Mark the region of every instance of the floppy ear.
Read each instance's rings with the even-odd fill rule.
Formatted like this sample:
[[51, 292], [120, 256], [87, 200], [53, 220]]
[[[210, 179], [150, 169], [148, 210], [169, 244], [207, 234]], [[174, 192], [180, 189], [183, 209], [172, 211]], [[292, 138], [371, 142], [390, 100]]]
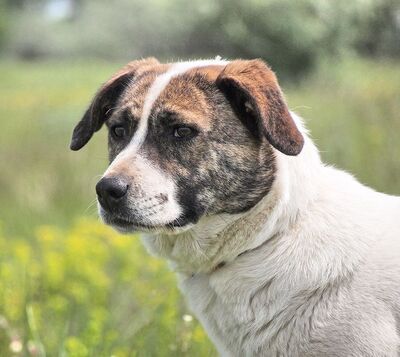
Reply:
[[123, 91], [133, 78], [137, 75], [139, 70], [142, 70], [144, 66], [149, 66], [159, 64], [156, 58], [148, 58], [141, 60], [133, 61], [129, 63], [120, 70], [100, 88], [94, 97], [89, 107], [86, 111], [83, 117], [74, 129], [70, 146], [71, 150], [79, 150], [89, 141], [93, 134], [101, 128], [104, 123], [111, 115], [116, 102]]
[[290, 114], [277, 81], [276, 77], [272, 70], [261, 60], [239, 60], [229, 63], [219, 75], [216, 81], [217, 86], [223, 92], [242, 121], [265, 136], [271, 145], [286, 155], [298, 155], [302, 150], [304, 143], [304, 139]]

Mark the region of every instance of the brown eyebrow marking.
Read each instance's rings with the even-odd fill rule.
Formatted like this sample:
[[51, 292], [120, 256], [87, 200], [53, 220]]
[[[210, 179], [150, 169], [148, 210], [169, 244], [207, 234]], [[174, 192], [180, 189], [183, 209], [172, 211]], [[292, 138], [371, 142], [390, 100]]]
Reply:
[[197, 130], [201, 129], [198, 124], [194, 119], [190, 117], [190, 113], [188, 112], [176, 112], [169, 110], [163, 110], [156, 114], [155, 120], [159, 123], [166, 126], [174, 126], [182, 124], [186, 125], [186, 124], [192, 127]]

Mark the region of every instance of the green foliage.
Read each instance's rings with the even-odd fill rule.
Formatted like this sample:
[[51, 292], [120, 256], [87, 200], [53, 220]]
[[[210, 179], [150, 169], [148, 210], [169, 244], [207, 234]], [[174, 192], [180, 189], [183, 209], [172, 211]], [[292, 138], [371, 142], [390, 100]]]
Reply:
[[332, 1], [296, 0], [245, 0], [172, 0], [119, 0], [113, 1], [69, 0], [74, 7], [59, 18], [52, 16], [45, 5], [52, 1], [24, 1], [20, 10], [11, 12], [12, 21], [8, 46], [10, 53], [26, 59], [45, 57], [79, 58], [84, 57], [123, 61], [130, 59], [156, 55], [162, 59], [212, 57], [218, 55], [229, 58], [263, 58], [286, 78], [303, 75], [314, 68], [320, 58], [338, 55], [353, 49], [374, 54], [398, 56], [400, 26], [398, 20], [400, 8], [397, 0], [338, 0]]
[[374, 1], [369, 12], [365, 17], [358, 19], [358, 23], [359, 35], [356, 39], [355, 46], [361, 54], [369, 56], [382, 57], [400, 57], [400, 4], [398, 0], [380, 0], [378, 1]]
[[4, 0], [0, 0], [0, 49], [3, 45], [7, 32], [8, 22], [8, 18], [6, 15], [6, 1]]
[[42, 226], [36, 229], [28, 239], [14, 239], [1, 233], [0, 241], [0, 356], [7, 356], [21, 348], [23, 353], [34, 356], [69, 356], [73, 357], [102, 356], [197, 356], [214, 355], [213, 349], [199, 324], [190, 318], [183, 305], [176, 287], [175, 277], [160, 260], [149, 257], [144, 251], [137, 237], [122, 237], [97, 221], [82, 220], [67, 232], [51, 226]]

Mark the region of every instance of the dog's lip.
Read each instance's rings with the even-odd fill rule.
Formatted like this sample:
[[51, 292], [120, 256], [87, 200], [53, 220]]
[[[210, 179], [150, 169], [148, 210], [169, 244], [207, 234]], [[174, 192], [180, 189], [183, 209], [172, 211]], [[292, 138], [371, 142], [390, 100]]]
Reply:
[[106, 223], [116, 228], [116, 229], [126, 233], [131, 232], [143, 231], [145, 232], [168, 231], [172, 232], [183, 228], [185, 227], [179, 226], [174, 224], [174, 222], [168, 223], [161, 225], [155, 225], [147, 224], [140, 222], [133, 222], [131, 219], [115, 215], [111, 215], [107, 213], [102, 215], [105, 222]]
[[145, 228], [149, 229], [154, 228], [160, 228], [157, 226], [147, 225], [142, 223], [136, 222], [132, 222], [131, 220], [123, 218], [116, 216], [112, 217], [110, 217], [110, 220], [109, 220], [111, 224], [120, 226], [124, 227]]

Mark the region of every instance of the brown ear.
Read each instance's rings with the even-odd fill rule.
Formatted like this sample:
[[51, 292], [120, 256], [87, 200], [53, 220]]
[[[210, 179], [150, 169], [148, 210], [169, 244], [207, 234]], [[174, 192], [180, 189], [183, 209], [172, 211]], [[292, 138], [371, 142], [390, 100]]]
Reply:
[[261, 60], [239, 60], [231, 62], [227, 65], [217, 78], [216, 83], [219, 88], [225, 95], [236, 112], [246, 124], [247, 123], [254, 128], [256, 126], [261, 133], [265, 135], [271, 145], [286, 155], [298, 155], [302, 150], [304, 143], [304, 139], [290, 114], [277, 81], [276, 77], [272, 70]]
[[99, 130], [107, 119], [111, 116], [115, 104], [119, 97], [130, 82], [144, 66], [149, 66], [159, 64], [156, 58], [148, 58], [141, 60], [133, 61], [129, 63], [112, 76], [98, 91], [94, 97], [89, 107], [86, 111], [83, 117], [74, 129], [70, 146], [71, 150], [79, 150], [88, 142], [95, 132]]

